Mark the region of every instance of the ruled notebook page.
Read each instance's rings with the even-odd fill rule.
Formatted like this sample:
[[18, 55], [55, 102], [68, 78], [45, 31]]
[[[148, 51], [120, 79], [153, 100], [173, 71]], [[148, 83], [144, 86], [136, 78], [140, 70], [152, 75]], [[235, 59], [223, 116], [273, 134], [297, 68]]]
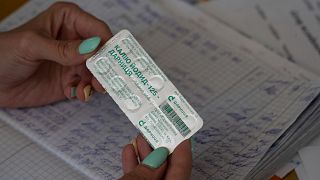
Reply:
[[22, 134], [18, 132], [11, 127], [5, 124], [0, 122], [0, 180], [40, 180], [72, 179], [83, 180], [88, 179], [80, 171], [74, 169], [68, 164], [64, 161], [58, 158], [51, 153], [39, 146]]
[[[281, 68], [270, 66], [260, 57], [251, 56], [244, 51], [227, 43], [217, 35], [210, 34], [201, 27], [169, 15], [165, 10], [148, 1], [86, 1], [78, 2], [80, 6], [107, 22], [114, 33], [124, 28], [129, 29], [158, 65], [197, 111], [204, 120], [204, 126], [195, 136], [195, 149], [192, 179], [207, 179], [211, 177], [215, 179], [241, 179], [250, 171], [261, 158], [276, 139], [288, 128], [319, 92], [318, 84], [311, 83], [295, 71], [296, 66], [290, 70], [290, 75]], [[2, 119], [40, 144], [48, 150], [88, 176], [93, 179], [117, 179], [122, 175], [121, 162], [121, 150], [138, 132], [109, 96], [105, 95], [95, 94], [88, 103], [82, 103], [75, 100], [62, 102], [38, 108], [24, 109], [1, 109]], [[51, 2], [31, 1], [22, 9], [1, 24], [0, 29], [6, 30], [20, 24], [47, 7]]]
[[214, 17], [218, 18], [225, 23], [238, 30], [257, 41], [263, 44], [277, 53], [285, 57], [289, 60], [319, 75], [320, 66], [319, 62], [320, 56], [319, 40], [320, 34], [320, 28], [319, 24], [320, 16], [319, 0], [284, 0], [280, 1], [266, 0], [241, 0], [237, 1], [229, 0], [218, 0], [205, 3], [199, 3], [198, 8]]

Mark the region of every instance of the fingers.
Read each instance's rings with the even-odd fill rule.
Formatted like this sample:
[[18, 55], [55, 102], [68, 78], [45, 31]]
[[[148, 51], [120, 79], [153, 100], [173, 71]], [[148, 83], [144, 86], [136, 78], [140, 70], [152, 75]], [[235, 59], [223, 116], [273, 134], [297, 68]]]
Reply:
[[77, 86], [81, 80], [81, 78], [79, 76], [75, 75], [73, 76], [68, 76], [62, 77], [65, 79], [62, 86], [63, 86], [64, 92], [64, 94], [67, 98], [72, 99], [76, 98], [77, 96]]
[[190, 140], [186, 140], [176, 147], [176, 148], [169, 158], [168, 161], [168, 168], [167, 170], [165, 179], [170, 179], [185, 180], [189, 179], [191, 175], [192, 163], [192, 156], [191, 145]]
[[161, 147], [156, 149], [150, 153], [151, 148], [140, 134], [137, 138], [137, 145], [138, 153], [141, 159], [143, 158], [142, 164], [138, 165], [138, 161], [135, 152], [134, 145], [127, 145], [123, 152], [123, 166], [125, 174], [121, 179], [167, 179], [169, 180], [174, 179], [181, 180], [185, 180], [189, 179], [191, 175], [192, 163], [192, 156], [191, 145], [190, 140], [186, 140], [176, 147], [173, 153], [169, 157], [167, 162], [166, 159], [169, 153], [168, 148]]
[[104, 42], [108, 40], [112, 35], [111, 31], [105, 23], [79, 8], [77, 5], [70, 3], [62, 3], [60, 2], [53, 5], [46, 11], [33, 20], [28, 25], [23, 26], [15, 32], [27, 32], [23, 37], [22, 43], [26, 50], [29, 51], [33, 58], [29, 58], [32, 60], [44, 59], [51, 60], [63, 65], [76, 65], [81, 63], [91, 56], [100, 44], [101, 40]]
[[[49, 10], [51, 15], [49, 17], [51, 20], [54, 19], [54, 25], [51, 26], [53, 30], [52, 34], [58, 34], [58, 31], [61, 30], [72, 31], [73, 34], [77, 34], [85, 39], [93, 36], [97, 36], [101, 37], [103, 41], [105, 41], [110, 38], [112, 34], [107, 24], [88, 13], [84, 11], [76, 5], [72, 3], [59, 2], [52, 5]], [[64, 33], [70, 33], [69, 31]]]
[[60, 64], [65, 66], [78, 65], [82, 63], [91, 56], [93, 55], [93, 53], [99, 45], [101, 40], [100, 37], [93, 37], [83, 41], [77, 40], [53, 40], [45, 38], [44, 38], [39, 42], [38, 47], [36, 47], [38, 51], [33, 54], [37, 55], [35, 59], [45, 59], [54, 61]]
[[96, 91], [104, 94], [107, 93], [106, 91], [94, 76], [91, 81], [92, 86]]
[[125, 146], [122, 153], [122, 165], [124, 173], [125, 174], [129, 173], [130, 172], [139, 164], [135, 151], [134, 146], [131, 144], [129, 144]]
[[88, 101], [90, 98], [91, 93], [92, 95], [93, 90], [95, 90], [99, 92], [103, 92], [102, 88], [95, 84], [94, 86], [92, 83], [94, 78], [93, 77], [89, 70], [88, 70], [84, 64], [77, 65], [79, 66], [65, 67], [63, 68], [62, 77], [63, 81], [62, 84], [64, 91], [65, 96], [70, 99], [74, 99], [76, 98], [82, 101]]
[[133, 145], [136, 157], [137, 157], [139, 162], [140, 162], [140, 160], [138, 152], [137, 144], [137, 140], [135, 137], [131, 142], [132, 146]]
[[[26, 24], [17, 28], [12, 32], [16, 34], [16, 40], [12, 40], [15, 52], [20, 56], [21, 56], [25, 64], [39, 64], [46, 60], [53, 61], [61, 65], [71, 67], [83, 64], [85, 60], [92, 56], [101, 44], [101, 41], [106, 42], [112, 35], [112, 34], [108, 26], [102, 21], [84, 11], [76, 5], [71, 3], [56, 3], [49, 8], [49, 9], [42, 13]], [[98, 82], [91, 74], [87, 76], [87, 80], [78, 74], [81, 80], [67, 80], [63, 78], [62, 86], [65, 96], [69, 98], [73, 98], [76, 97], [82, 101], [86, 101], [92, 92], [91, 89], [94, 89], [99, 92], [105, 92], [101, 85]]]
[[139, 134], [136, 140], [137, 144], [138, 153], [141, 161], [143, 161], [148, 154], [152, 152], [153, 149], [151, 147], [148, 142], [144, 139], [142, 135]]
[[166, 164], [163, 164], [162, 166], [157, 169], [153, 169], [145, 165], [140, 164], [132, 171], [126, 174], [122, 177], [121, 176], [120, 180], [161, 180], [164, 175], [166, 168]]
[[69, 85], [65, 88], [64, 89], [64, 94], [67, 98], [71, 99], [75, 99], [76, 98], [81, 101], [85, 102], [89, 101], [94, 91], [93, 90], [91, 85], [90, 84], [86, 84], [83, 82], [81, 82], [76, 85], [72, 86], [73, 85]]
[[91, 85], [86, 83], [83, 81], [81, 81], [77, 86], [77, 98], [81, 101], [87, 102], [91, 98], [93, 91], [92, 87]]
[[[136, 179], [161, 179], [164, 175], [166, 171], [167, 165], [166, 159], [169, 153], [168, 149], [163, 147], [157, 148], [153, 152], [147, 141], [140, 135], [132, 141], [132, 144], [127, 145], [123, 150], [122, 154], [122, 158], [123, 170], [125, 174], [121, 179], [124, 180], [131, 179], [135, 180]], [[140, 165], [139, 163], [137, 154], [139, 154], [140, 160], [144, 159]], [[134, 146], [137, 146], [136, 150]]]
[[59, 40], [51, 39], [40, 34], [34, 31], [24, 31], [22, 32], [16, 32], [15, 37], [17, 40], [16, 46], [20, 56], [23, 56], [24, 59], [31, 62], [39, 62], [45, 60], [50, 60], [58, 63], [65, 66], [78, 65], [82, 63], [92, 55], [99, 45], [101, 40], [99, 37], [90, 38], [84, 41], [78, 40]]
[[123, 164], [123, 168], [125, 175], [120, 179], [124, 180], [128, 179], [132, 180], [139, 179], [161, 179], [164, 175], [166, 170], [167, 164], [165, 161], [169, 153], [168, 149], [163, 147], [158, 148], [150, 153], [148, 156], [147, 155], [142, 163], [143, 164], [139, 164], [137, 159], [133, 145], [130, 144], [125, 147], [122, 154]]
[[[44, 50], [39, 51], [35, 51], [36, 59], [47, 59], [52, 60], [56, 62], [65, 66], [73, 66], [77, 69], [74, 73], [82, 79], [78, 84], [72, 83], [72, 85], [65, 89], [65, 93], [66, 97], [73, 98], [75, 94], [80, 101], [88, 101], [92, 93], [92, 88], [101, 93], [105, 92], [103, 88], [97, 80], [93, 76], [85, 66], [84, 61], [92, 55], [91, 51], [93, 51], [99, 46], [100, 40], [93, 42], [94, 39], [85, 40], [79, 45], [79, 41], [60, 41], [44, 39], [42, 42], [43, 43], [42, 47], [45, 47]], [[87, 52], [89, 54], [80, 55], [78, 51]], [[76, 87], [76, 94], [73, 88]], [[60, 45], [64, 43], [67, 44]]]
[[84, 101], [89, 101], [90, 98], [93, 92], [92, 86], [91, 83], [92, 75], [83, 63], [76, 68], [77, 69], [77, 73], [81, 78], [81, 80], [77, 86], [77, 96], [79, 100]]

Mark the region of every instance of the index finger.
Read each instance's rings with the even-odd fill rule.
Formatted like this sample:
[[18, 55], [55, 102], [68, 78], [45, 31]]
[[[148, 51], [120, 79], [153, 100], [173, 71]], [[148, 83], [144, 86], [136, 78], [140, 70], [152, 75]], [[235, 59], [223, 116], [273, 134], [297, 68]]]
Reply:
[[78, 9], [78, 16], [76, 13], [75, 16], [76, 16], [74, 20], [74, 27], [77, 33], [84, 38], [88, 38], [94, 36], [100, 36], [103, 42], [107, 41], [112, 35], [111, 31], [109, 28], [107, 24], [90, 14], [86, 12], [79, 8]]
[[107, 24], [90, 14], [81, 9], [80, 7], [75, 4], [71, 3], [63, 2], [58, 2], [50, 7], [51, 11], [51, 18], [53, 24], [50, 29], [51, 29], [52, 33], [56, 35], [60, 31], [69, 31], [68, 33], [76, 34], [85, 39], [94, 36], [99, 36], [104, 42], [108, 40], [112, 35], [112, 34]]
[[191, 145], [190, 140], [185, 140], [180, 144], [178, 145], [171, 155], [168, 160], [168, 166], [166, 175], [165, 179], [172, 179], [185, 180], [190, 179], [191, 172], [192, 166], [192, 156]]

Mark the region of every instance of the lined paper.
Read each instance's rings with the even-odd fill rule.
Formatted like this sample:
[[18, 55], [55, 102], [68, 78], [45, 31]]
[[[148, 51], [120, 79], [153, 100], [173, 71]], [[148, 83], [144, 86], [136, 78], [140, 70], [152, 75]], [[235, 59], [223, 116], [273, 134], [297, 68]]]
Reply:
[[279, 1], [267, 0], [242, 0], [238, 1], [226, 0], [217, 0], [206, 3], [201, 3], [197, 6], [205, 12], [219, 19], [230, 26], [240, 31], [247, 36], [250, 37], [283, 56], [291, 61], [300, 65], [310, 71], [319, 74], [320, 66], [319, 62], [320, 56], [319, 37], [320, 39], [320, 8], [318, 0], [283, 0]]
[[[259, 58], [252, 56], [245, 51], [235, 47], [220, 37], [207, 32], [203, 28], [181, 19], [168, 15], [167, 11], [151, 2], [139, 1], [110, 1], [81, 1], [80, 6], [107, 22], [114, 33], [124, 28], [129, 29], [163, 71], [204, 119], [204, 127], [194, 137], [196, 143], [192, 179], [241, 179], [250, 171], [261, 158], [276, 139], [288, 128], [320, 91], [318, 84], [310, 82], [293, 71], [290, 75], [279, 68], [269, 65]], [[126, 144], [137, 134], [136, 130], [108, 95], [95, 94], [89, 103], [82, 103], [75, 100], [62, 102], [38, 108], [22, 109], [2, 109], [1, 114], [5, 122], [11, 125], [92, 179], [116, 179], [122, 175], [121, 162], [121, 149]], [[0, 29], [7, 30], [21, 23], [48, 6], [50, 2], [30, 1], [27, 6], [1, 24]]]
[[78, 171], [74, 169], [65, 162], [47, 151], [36, 144], [22, 134], [18, 132], [12, 128], [6, 125], [0, 126], [0, 180], [34, 180], [39, 179], [43, 180], [68, 179], [75, 179], [84, 180], [88, 178]]

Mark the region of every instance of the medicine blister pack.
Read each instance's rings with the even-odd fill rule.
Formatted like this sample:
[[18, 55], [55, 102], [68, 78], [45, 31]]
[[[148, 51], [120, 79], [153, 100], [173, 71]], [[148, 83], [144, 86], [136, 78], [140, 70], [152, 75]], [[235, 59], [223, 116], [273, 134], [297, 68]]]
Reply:
[[203, 124], [203, 120], [180, 93], [177, 89], [146, 52], [128, 30], [122, 30], [105, 43], [99, 51], [85, 62], [87, 67], [130, 120], [143, 135], [153, 148], [166, 147], [172, 153], [176, 146], [184, 140], [189, 138], [201, 128]]

